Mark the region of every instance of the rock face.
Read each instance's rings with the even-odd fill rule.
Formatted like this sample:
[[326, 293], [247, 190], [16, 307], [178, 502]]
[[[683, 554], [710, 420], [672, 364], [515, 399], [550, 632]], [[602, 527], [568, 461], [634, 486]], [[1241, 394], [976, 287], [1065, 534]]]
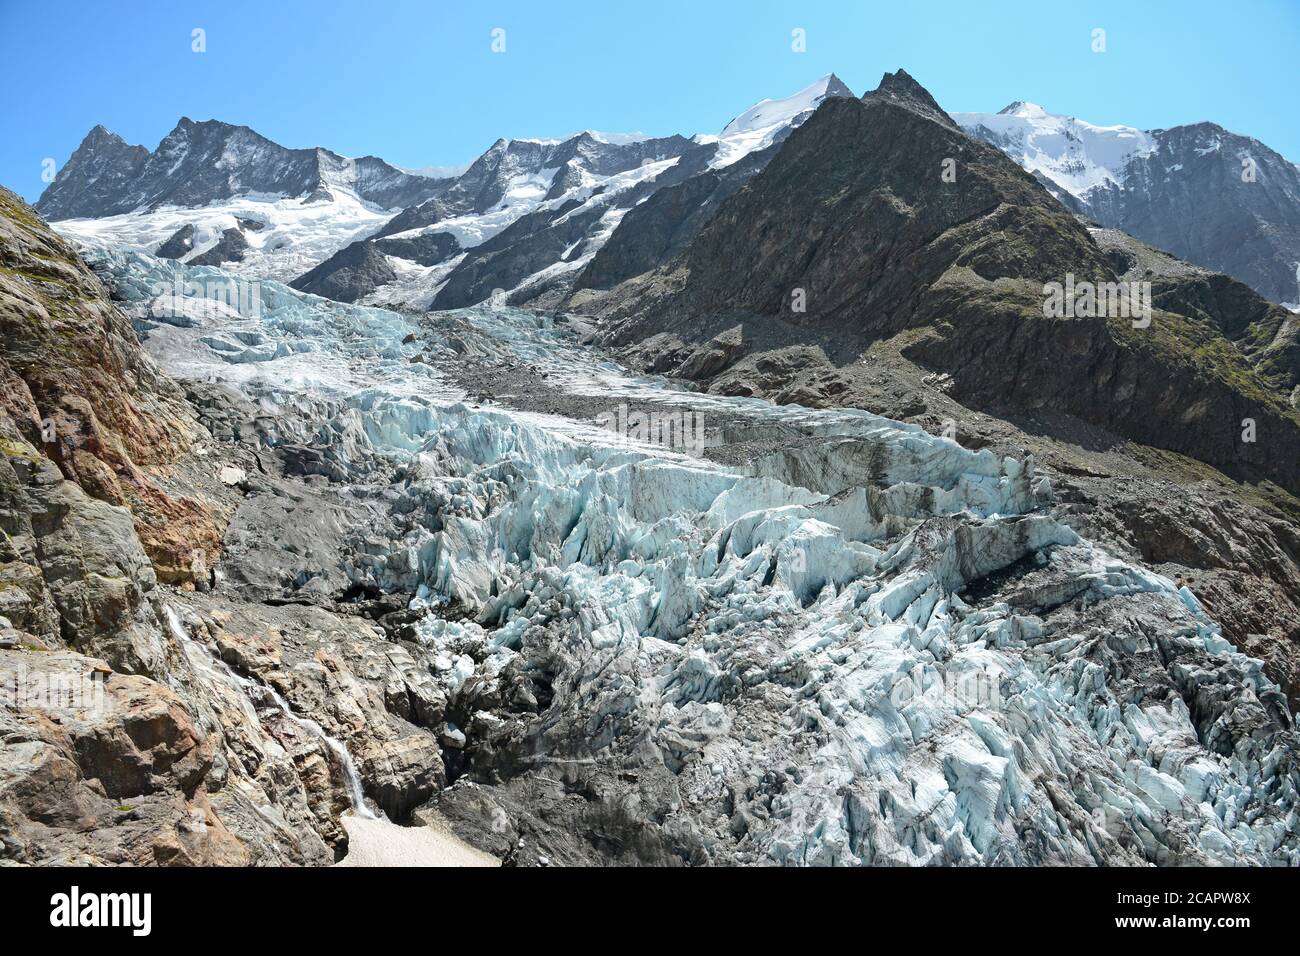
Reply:
[[294, 755], [318, 821], [316, 828], [338, 842], [337, 816], [349, 806], [336, 800], [346, 783], [333, 784], [331, 775], [341, 772], [321, 750], [319, 740], [293, 716], [308, 716], [344, 746], [357, 768], [364, 792], [390, 819], [404, 821], [446, 782], [439, 736], [447, 703], [422, 650], [389, 641], [373, 622], [308, 606], [261, 606], [242, 601], [236, 591], [228, 597], [200, 596], [188, 599], [184, 626], [234, 675], [247, 675], [241, 689], [246, 695], [284, 702], [273, 732], [293, 733], [299, 745]]
[[201, 435], [179, 389], [140, 349], [130, 322], [108, 300], [103, 287], [74, 252], [10, 192], [0, 192], [0, 321], [4, 342], [0, 365], [9, 438], [28, 442], [56, 463], [62, 474], [105, 503], [129, 507], [157, 573], [166, 581], [192, 580], [195, 552], [215, 560], [221, 523], [213, 506], [195, 497], [167, 493], [154, 471], [186, 455]]
[[196, 122], [186, 117], [151, 152], [141, 146], [131, 146], [99, 125], [91, 131], [35, 205], [38, 212], [49, 220], [108, 216], [161, 205], [199, 207], [247, 193], [277, 194], [289, 197], [319, 197], [333, 189], [347, 189], [365, 201], [389, 210], [421, 202], [440, 191], [446, 182], [403, 172], [376, 157], [346, 158], [325, 149], [285, 149], [248, 128], [215, 121]]
[[97, 124], [87, 135], [46, 191], [50, 201], [43, 206], [43, 215], [53, 219], [97, 215], [121, 208], [123, 198], [134, 191], [139, 177], [151, 154], [147, 147], [127, 144], [120, 136]]
[[771, 146], [755, 151], [734, 164], [719, 170], [702, 170], [655, 192], [628, 210], [609, 240], [596, 253], [574, 283], [574, 301], [583, 301], [576, 293], [584, 289], [609, 289], [624, 280], [651, 270], [671, 260], [684, 249], [718, 208], [723, 200], [740, 188], [761, 169], [788, 135], [788, 130]]
[[237, 227], [224, 229], [217, 243], [207, 250], [189, 260], [192, 264], [218, 266], [228, 263], [238, 263], [244, 259], [248, 246], [243, 230]]
[[19, 675], [34, 686], [63, 687], [85, 694], [78, 706], [5, 708], [0, 714], [5, 741], [0, 779], [0, 831], [3, 835], [2, 857], [8, 861], [30, 864], [91, 865], [248, 865], [253, 857], [226, 827], [202, 783], [212, 771], [215, 754], [210, 740], [205, 739], [181, 699], [174, 692], [144, 677], [112, 674], [104, 663], [65, 650], [34, 654], [0, 650], [0, 674]]
[[995, 114], [956, 114], [956, 119], [971, 135], [998, 147], [1027, 168], [1036, 172], [1076, 211], [1201, 266], [1236, 277], [1273, 302], [1300, 303], [1300, 169], [1259, 141], [1207, 123], [1146, 131], [1125, 127], [1096, 127], [1075, 118], [1050, 114], [1035, 104], [1014, 103]]
[[295, 289], [344, 302], [354, 302], [378, 288], [396, 279], [397, 275], [383, 253], [374, 243], [364, 240], [349, 245], [317, 267], [290, 283]]
[[186, 224], [180, 228], [159, 246], [155, 253], [160, 258], [179, 260], [187, 256], [194, 248], [196, 229], [193, 224]]
[[450, 233], [426, 232], [410, 237], [359, 240], [347, 246], [318, 266], [289, 284], [294, 288], [347, 303], [356, 302], [398, 278], [390, 260], [389, 256], [421, 266], [433, 267], [452, 259], [460, 250], [460, 243]]
[[1119, 230], [1090, 230], [1122, 282], [1150, 281], [1154, 306], [1212, 331], [1216, 337], [1227, 341], [1250, 365], [1263, 385], [1294, 408], [1300, 407], [1295, 389], [1300, 382], [1300, 317], [1284, 307], [1271, 303], [1231, 276], [1202, 269], [1139, 242]]
[[[227, 719], [245, 719], [246, 763], [232, 763], [227, 742], [217, 735], [218, 713], [204, 683], [161, 625], [157, 580], [127, 510], [90, 497], [35, 448], [8, 431], [0, 464], [0, 523], [4, 527], [5, 553], [0, 555], [0, 679], [4, 704], [0, 715], [0, 857], [17, 863], [241, 865], [254, 862], [287, 863], [325, 862], [333, 857], [317, 832], [297, 825], [308, 809], [300, 783], [292, 793], [281, 746], [243, 712]], [[252, 767], [279, 776], [278, 789], [268, 789], [273, 776], [254, 782]], [[0, 426], [12, 430], [14, 422], [6, 416]]]

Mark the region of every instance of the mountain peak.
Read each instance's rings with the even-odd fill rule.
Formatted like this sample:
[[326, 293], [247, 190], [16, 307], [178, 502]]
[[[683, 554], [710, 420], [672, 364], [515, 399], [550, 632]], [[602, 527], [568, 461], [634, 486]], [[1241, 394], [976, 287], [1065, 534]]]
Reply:
[[1024, 117], [1049, 115], [1043, 107], [1035, 103], [1019, 100], [1015, 100], [1000, 110], [996, 115], [1020, 116]]
[[891, 93], [903, 95], [914, 95], [923, 94], [928, 97], [928, 92], [905, 69], [901, 68], [893, 73], [887, 72], [883, 75], [875, 93]]
[[122, 137], [101, 124], [97, 124], [87, 133], [78, 149], [107, 144], [115, 145], [119, 144], [126, 145]]
[[112, 216], [162, 204], [196, 208], [247, 194], [298, 197], [310, 201], [322, 197], [326, 186], [351, 190], [360, 199], [387, 209], [402, 208], [430, 197], [439, 189], [435, 180], [405, 173], [379, 160], [355, 162], [323, 147], [292, 149], [281, 146], [247, 126], [212, 119], [198, 120], [183, 115], [152, 152], [144, 146], [132, 146], [100, 124], [93, 128], [37, 202], [37, 210], [49, 220]]
[[722, 131], [723, 136], [757, 130], [791, 122], [800, 115], [814, 110], [827, 98], [843, 96], [853, 97], [852, 91], [833, 73], [829, 73], [795, 94], [779, 99], [764, 99], [732, 120]]
[[948, 126], [956, 127], [948, 115], [937, 103], [928, 91], [902, 68], [893, 73], [886, 72], [876, 90], [868, 93], [863, 97], [864, 101], [884, 101], [901, 105], [915, 112]]
[[824, 96], [839, 96], [852, 97], [854, 95], [850, 87], [846, 84], [833, 72], [823, 77], [822, 81], [825, 85], [825, 91]]

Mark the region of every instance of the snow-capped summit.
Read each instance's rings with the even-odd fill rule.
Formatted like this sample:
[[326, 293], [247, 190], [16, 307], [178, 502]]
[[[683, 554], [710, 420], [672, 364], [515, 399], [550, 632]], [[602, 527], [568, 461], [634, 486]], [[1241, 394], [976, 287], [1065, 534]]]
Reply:
[[783, 133], [800, 124], [827, 98], [838, 96], [853, 96], [852, 91], [833, 73], [829, 73], [795, 94], [779, 99], [764, 99], [739, 115], [726, 125], [718, 137], [698, 136], [697, 142], [705, 143], [718, 142], [718, 151], [710, 167], [721, 168], [730, 165], [752, 152], [769, 146]]
[[952, 118], [969, 133], [996, 145], [1031, 172], [1038, 172], [1078, 199], [1090, 189], [1108, 183], [1122, 183], [1126, 164], [1135, 156], [1148, 155], [1155, 150], [1155, 140], [1149, 133], [1125, 125], [1099, 126], [1068, 116], [1049, 113], [1039, 105], [1024, 101], [1015, 101], [996, 113], [952, 113]]
[[833, 72], [822, 77], [807, 87], [792, 95], [777, 99], [763, 99], [728, 123], [722, 132], [722, 136], [768, 128], [775, 125], [789, 123], [801, 114], [815, 109], [826, 98], [832, 96], [853, 96], [852, 92]]

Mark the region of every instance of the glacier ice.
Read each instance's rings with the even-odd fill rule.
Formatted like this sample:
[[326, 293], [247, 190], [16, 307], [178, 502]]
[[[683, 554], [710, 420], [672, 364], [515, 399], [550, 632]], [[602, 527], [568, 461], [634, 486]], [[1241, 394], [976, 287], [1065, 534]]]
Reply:
[[[352, 579], [416, 597], [418, 639], [434, 650], [434, 673], [461, 716], [444, 736], [471, 755], [478, 784], [503, 790], [524, 774], [631, 773], [638, 807], [674, 846], [704, 862], [825, 864], [1110, 863], [1300, 863], [1296, 721], [1259, 662], [1233, 649], [1187, 588], [1108, 554], [1063, 524], [1035, 464], [968, 450], [918, 428], [855, 410], [815, 410], [683, 392], [660, 379], [628, 373], [529, 312], [481, 307], [458, 314], [488, 352], [545, 370], [561, 390], [611, 404], [629, 400], [794, 427], [820, 439], [774, 450], [740, 468], [625, 438], [589, 422], [472, 401], [446, 372], [458, 354], [417, 318], [314, 298], [265, 281], [257, 317], [185, 306], [186, 322], [150, 321], [153, 283], [216, 274], [104, 246], [86, 252], [146, 329], [148, 349], [178, 377], [222, 381], [279, 415], [284, 430], [337, 449], [356, 489], [381, 481], [390, 511], [349, 556]], [[401, 480], [379, 479], [374, 461], [400, 464]]]

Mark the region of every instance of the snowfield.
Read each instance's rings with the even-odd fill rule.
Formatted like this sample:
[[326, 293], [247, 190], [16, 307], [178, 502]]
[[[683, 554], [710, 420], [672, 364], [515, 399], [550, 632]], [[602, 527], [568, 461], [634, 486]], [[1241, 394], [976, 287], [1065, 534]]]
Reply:
[[354, 193], [336, 187], [328, 200], [249, 194], [200, 208], [168, 206], [94, 219], [70, 219], [53, 223], [57, 230], [73, 239], [109, 241], [135, 251], [152, 253], [186, 223], [195, 225], [197, 233], [193, 250], [184, 258], [187, 262], [215, 246], [223, 230], [238, 227], [241, 220], [258, 223], [261, 227], [243, 229], [249, 248], [245, 259], [237, 265], [241, 274], [251, 277], [289, 282], [320, 263], [354, 240], [374, 233], [395, 213], [361, 201]]

